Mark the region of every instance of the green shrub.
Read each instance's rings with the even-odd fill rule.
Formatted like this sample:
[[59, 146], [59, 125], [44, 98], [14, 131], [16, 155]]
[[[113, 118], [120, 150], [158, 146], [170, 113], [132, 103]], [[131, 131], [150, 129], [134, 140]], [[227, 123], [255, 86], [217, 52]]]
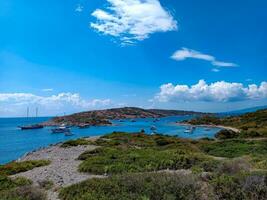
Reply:
[[60, 195], [61, 200], [72, 200], [76, 199], [83, 200], [93, 200], [97, 199], [106, 200], [116, 200], [123, 199], [132, 200], [141, 199], [159, 200], [184, 199], [188, 200], [192, 199], [199, 199], [200, 196], [197, 192], [201, 186], [195, 176], [191, 175], [187, 175], [172, 173], [144, 173], [140, 174], [129, 174], [121, 176], [114, 176], [109, 178], [101, 179], [93, 179], [68, 187], [61, 190]]
[[226, 129], [222, 129], [224, 130], [221, 130], [217, 133], [216, 133], [215, 137], [219, 139], [228, 139], [237, 138], [239, 134], [239, 133], [236, 132], [231, 130]]
[[206, 162], [212, 160], [212, 159], [202, 154], [198, 153], [192, 153], [184, 151], [172, 149], [168, 150], [163, 150], [151, 148], [145, 148], [141, 149], [131, 148], [124, 149], [118, 148], [100, 148], [91, 152], [87, 152], [83, 154], [78, 158], [82, 159], [86, 159], [79, 165], [79, 170], [82, 172], [86, 172], [98, 174], [114, 174], [132, 172], [146, 172], [165, 169], [188, 169], [196, 165], [201, 165], [201, 163]]
[[249, 162], [246, 159], [242, 158], [235, 158], [237, 159], [228, 160], [223, 162], [218, 166], [218, 170], [216, 171], [220, 174], [224, 174], [233, 175], [244, 172], [249, 172], [251, 168], [251, 166]]
[[22, 177], [20, 177], [12, 179], [6, 176], [0, 175], [0, 191], [11, 189], [19, 186], [30, 185], [32, 182], [29, 180]]
[[200, 144], [200, 148], [205, 152], [211, 155], [215, 156], [233, 158], [251, 154], [253, 155], [257, 155], [261, 154], [263, 155], [267, 155], [267, 142], [266, 140], [260, 141], [249, 141], [240, 139], [236, 139], [232, 140], [226, 140], [214, 142]]
[[75, 146], [84, 145], [88, 145], [93, 144], [92, 142], [83, 138], [75, 140], [71, 140], [64, 142], [61, 146], [61, 147], [66, 148]]
[[11, 175], [30, 170], [36, 167], [39, 167], [51, 164], [49, 160], [32, 160], [30, 161], [16, 162], [12, 162], [4, 165], [0, 165], [0, 175]]
[[22, 187], [18, 187], [12, 190], [4, 191], [0, 192], [0, 200], [46, 200], [46, 193], [42, 190], [36, 187], [32, 186], [20, 186]]

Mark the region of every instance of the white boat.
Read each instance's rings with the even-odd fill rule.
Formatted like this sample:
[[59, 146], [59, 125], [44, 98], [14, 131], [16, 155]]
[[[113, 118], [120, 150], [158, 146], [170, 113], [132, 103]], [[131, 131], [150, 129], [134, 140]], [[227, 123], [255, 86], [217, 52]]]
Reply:
[[61, 126], [51, 129], [52, 133], [71, 133], [70, 128], [66, 127], [63, 123]]
[[191, 127], [187, 127], [187, 129], [183, 132], [185, 133], [192, 134], [196, 128], [195, 126], [189, 126]]

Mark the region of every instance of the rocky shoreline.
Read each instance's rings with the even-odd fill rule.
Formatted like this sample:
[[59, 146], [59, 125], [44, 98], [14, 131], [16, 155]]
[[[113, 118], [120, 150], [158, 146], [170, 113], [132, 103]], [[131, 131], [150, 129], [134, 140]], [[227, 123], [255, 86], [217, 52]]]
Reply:
[[[32, 170], [16, 174], [10, 177], [24, 177], [33, 181], [33, 184], [37, 185], [43, 181], [49, 181], [53, 182], [53, 186], [48, 192], [48, 199], [53, 200], [57, 199], [57, 190], [62, 187], [68, 186], [92, 178], [102, 178], [105, 176], [101, 176], [78, 172], [78, 167], [81, 161], [77, 160], [78, 156], [84, 152], [88, 150], [93, 150], [98, 147], [94, 145], [85, 145], [77, 146], [66, 148], [61, 147], [62, 142], [51, 146], [35, 150], [26, 154], [22, 157], [16, 161], [41, 160], [50, 160], [51, 162], [49, 165], [32, 169]], [[100, 137], [92, 137], [84, 139], [91, 140], [95, 140]]]

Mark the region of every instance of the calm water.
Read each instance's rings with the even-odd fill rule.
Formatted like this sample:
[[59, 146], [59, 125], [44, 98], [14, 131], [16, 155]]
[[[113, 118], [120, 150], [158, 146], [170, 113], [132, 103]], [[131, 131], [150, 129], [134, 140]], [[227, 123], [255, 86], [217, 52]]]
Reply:
[[22, 131], [16, 127], [21, 125], [39, 123], [47, 120], [50, 118], [0, 118], [0, 165], [11, 161], [17, 159], [22, 156], [26, 153], [32, 151], [41, 147], [45, 147], [49, 145], [64, 141], [81, 137], [90, 136], [97, 136], [102, 135], [116, 131], [134, 132], [139, 131], [142, 129], [145, 129], [146, 133], [150, 134], [151, 132], [150, 128], [152, 125], [157, 127], [157, 132], [166, 134], [171, 135], [176, 135], [180, 137], [197, 139], [198, 138], [209, 137], [211, 138], [221, 129], [215, 128], [208, 130], [208, 131], [201, 127], [199, 127], [195, 130], [193, 134], [184, 133], [186, 126], [176, 126], [173, 122], [182, 120], [192, 118], [192, 116], [180, 116], [176, 117], [171, 117], [163, 118], [156, 122], [153, 122], [153, 119], [137, 119], [135, 123], [128, 120], [122, 122], [118, 121], [113, 121], [114, 126], [91, 127], [87, 129], [83, 129], [73, 128], [71, 129], [74, 134], [73, 136], [66, 136], [63, 134], [52, 134], [49, 127], [43, 129], [31, 130], [26, 130]]

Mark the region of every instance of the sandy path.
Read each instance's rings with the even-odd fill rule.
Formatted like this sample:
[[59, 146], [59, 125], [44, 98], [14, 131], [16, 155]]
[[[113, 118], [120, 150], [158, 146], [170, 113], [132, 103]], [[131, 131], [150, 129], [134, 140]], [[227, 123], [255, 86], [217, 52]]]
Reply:
[[50, 165], [41, 167], [25, 172], [19, 173], [13, 176], [14, 177], [22, 176], [32, 180], [34, 184], [38, 184], [38, 182], [45, 180], [51, 180], [54, 184], [53, 188], [48, 191], [48, 200], [57, 200], [57, 193], [56, 191], [59, 187], [71, 185], [82, 181], [91, 178], [99, 177], [98, 178], [104, 177], [102, 176], [92, 175], [78, 172], [78, 167], [81, 162], [82, 161], [76, 160], [78, 156], [82, 153], [87, 150], [92, 150], [98, 147], [94, 146], [95, 145], [80, 146], [68, 148], [61, 148], [59, 143], [58, 145], [53, 146], [30, 153], [20, 159], [20, 161], [33, 160], [38, 160], [43, 159], [52, 161]]

